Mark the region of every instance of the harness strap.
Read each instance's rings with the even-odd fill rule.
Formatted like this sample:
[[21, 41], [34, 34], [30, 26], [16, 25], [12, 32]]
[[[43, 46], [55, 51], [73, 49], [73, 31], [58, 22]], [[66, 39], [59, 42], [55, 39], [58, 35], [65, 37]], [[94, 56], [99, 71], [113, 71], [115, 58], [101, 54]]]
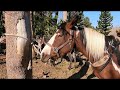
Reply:
[[[111, 60], [112, 54], [110, 54], [108, 59], [103, 63], [101, 64], [103, 65], [99, 64], [101, 65], [96, 65], [94, 64], [99, 62], [96, 62], [92, 64], [90, 61], [90, 63], [93, 68], [102, 67], [99, 69], [99, 73], [102, 72], [103, 69], [108, 65]], [[103, 58], [104, 58], [104, 57], [103, 56]], [[103, 61], [103, 60], [102, 59], [102, 61]]]
[[58, 50], [62, 48], [66, 45], [71, 41], [72, 41], [72, 39], [68, 39], [67, 42], [66, 42], [60, 46], [59, 45]]
[[106, 63], [102, 65], [100, 70], [98, 71], [100, 72], [108, 65], [111, 60], [112, 54], [110, 54], [110, 56]]
[[106, 63], [108, 60], [110, 56], [107, 54], [101, 58], [97, 61], [91, 64], [93, 67], [99, 67]]
[[58, 48], [54, 47], [50, 44], [47, 42], [47, 44], [44, 40], [44, 44], [45, 44], [51, 47], [55, 53], [56, 53], [58, 57], [60, 56], [58, 52]]

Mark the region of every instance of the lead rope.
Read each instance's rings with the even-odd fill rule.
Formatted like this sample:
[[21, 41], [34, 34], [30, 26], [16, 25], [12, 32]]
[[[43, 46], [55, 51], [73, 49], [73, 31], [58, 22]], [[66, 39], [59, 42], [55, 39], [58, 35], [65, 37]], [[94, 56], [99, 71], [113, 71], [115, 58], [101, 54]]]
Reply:
[[[30, 40], [26, 38], [18, 35], [12, 34], [5, 34], [7, 33], [3, 34], [3, 35], [8, 36], [12, 36], [22, 38], [26, 40]], [[40, 48], [38, 46], [33, 44], [34, 39], [33, 41], [32, 39], [32, 41], [30, 41], [32, 46], [33, 46], [36, 52], [40, 55], [40, 53], [38, 49], [36, 47]]]

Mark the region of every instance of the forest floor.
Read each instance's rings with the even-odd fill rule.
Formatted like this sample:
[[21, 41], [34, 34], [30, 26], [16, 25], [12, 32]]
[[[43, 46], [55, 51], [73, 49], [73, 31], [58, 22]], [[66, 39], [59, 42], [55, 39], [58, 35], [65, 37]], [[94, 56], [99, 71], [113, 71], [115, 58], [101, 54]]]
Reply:
[[[33, 67], [32, 65], [33, 71], [33, 79], [99, 79], [91, 74], [93, 73], [93, 72], [91, 67], [88, 62], [86, 62], [82, 59], [84, 59], [84, 55], [83, 57], [79, 58], [78, 57], [76, 62], [72, 62], [72, 69], [69, 70], [68, 68], [70, 64], [70, 61], [69, 61], [65, 59], [59, 64], [54, 66], [51, 64], [46, 64], [40, 61], [42, 60], [38, 59], [36, 60], [35, 58], [33, 61]], [[5, 55], [0, 55], [0, 79], [7, 79], [6, 63], [5, 59]]]

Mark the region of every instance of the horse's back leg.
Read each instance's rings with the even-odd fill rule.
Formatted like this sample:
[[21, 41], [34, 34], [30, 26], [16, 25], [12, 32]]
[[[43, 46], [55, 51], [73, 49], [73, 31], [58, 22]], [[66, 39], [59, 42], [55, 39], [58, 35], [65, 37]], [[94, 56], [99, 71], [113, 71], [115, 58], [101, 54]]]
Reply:
[[68, 68], [70, 71], [72, 68], [72, 64], [73, 58], [71, 54], [72, 53], [68, 53], [68, 57], [70, 61], [70, 64]]

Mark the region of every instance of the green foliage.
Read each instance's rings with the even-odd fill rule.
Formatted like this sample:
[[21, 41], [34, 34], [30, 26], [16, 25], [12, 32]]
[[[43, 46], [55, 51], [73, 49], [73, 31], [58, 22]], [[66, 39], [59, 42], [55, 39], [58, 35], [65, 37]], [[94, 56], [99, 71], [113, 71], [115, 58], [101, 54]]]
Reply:
[[90, 20], [87, 16], [86, 18], [85, 16], [84, 21], [83, 23], [85, 27], [93, 28], [91, 25]]
[[83, 11], [68, 11], [68, 21], [69, 21], [73, 18], [75, 18], [73, 17], [77, 15], [78, 17], [77, 24], [75, 25], [77, 25], [79, 29], [83, 29], [83, 25], [84, 27], [83, 22], [83, 17], [84, 19]]
[[68, 14], [68, 20], [72, 20], [70, 19], [77, 15], [78, 16], [80, 16], [78, 18], [77, 25], [79, 29], [79, 30], [83, 29], [84, 25], [86, 27], [95, 28], [92, 26], [91, 25], [90, 21], [88, 17], [84, 17], [83, 11], [69, 11]]
[[[49, 39], [50, 38], [51, 38], [57, 29], [57, 27], [64, 21], [60, 20], [61, 21], [57, 23], [58, 17], [58, 11], [34, 11], [33, 14], [33, 30], [36, 36], [37, 35], [41, 35], [43, 36], [44, 34], [45, 38]], [[75, 15], [79, 16], [78, 19], [77, 24], [76, 24], [80, 30], [83, 29], [84, 26], [89, 27], [93, 28], [92, 27], [90, 21], [88, 17], [84, 17], [83, 12], [84, 11], [69, 11], [68, 14], [68, 21], [70, 21]], [[52, 15], [54, 12], [55, 16], [53, 17]]]
[[37, 35], [42, 35], [43, 36], [44, 34], [45, 38], [48, 38], [49, 39], [55, 32], [57, 28], [57, 23], [58, 15], [58, 11], [55, 11], [54, 14], [55, 12], [55, 17], [52, 17], [52, 13], [54, 13], [51, 11], [34, 11], [33, 16], [33, 29], [35, 30], [33, 30], [36, 36]]
[[112, 17], [110, 11], [101, 11], [100, 18], [99, 16], [98, 26], [96, 27], [99, 31], [100, 29], [100, 32], [106, 35], [108, 35], [110, 31], [109, 30], [113, 27], [111, 21], [112, 23], [113, 17], [113, 15]]
[[0, 10], [0, 35], [1, 37], [2, 33], [5, 33], [4, 22], [4, 21], [3, 18], [4, 20], [3, 14], [2, 10], [1, 12]]

